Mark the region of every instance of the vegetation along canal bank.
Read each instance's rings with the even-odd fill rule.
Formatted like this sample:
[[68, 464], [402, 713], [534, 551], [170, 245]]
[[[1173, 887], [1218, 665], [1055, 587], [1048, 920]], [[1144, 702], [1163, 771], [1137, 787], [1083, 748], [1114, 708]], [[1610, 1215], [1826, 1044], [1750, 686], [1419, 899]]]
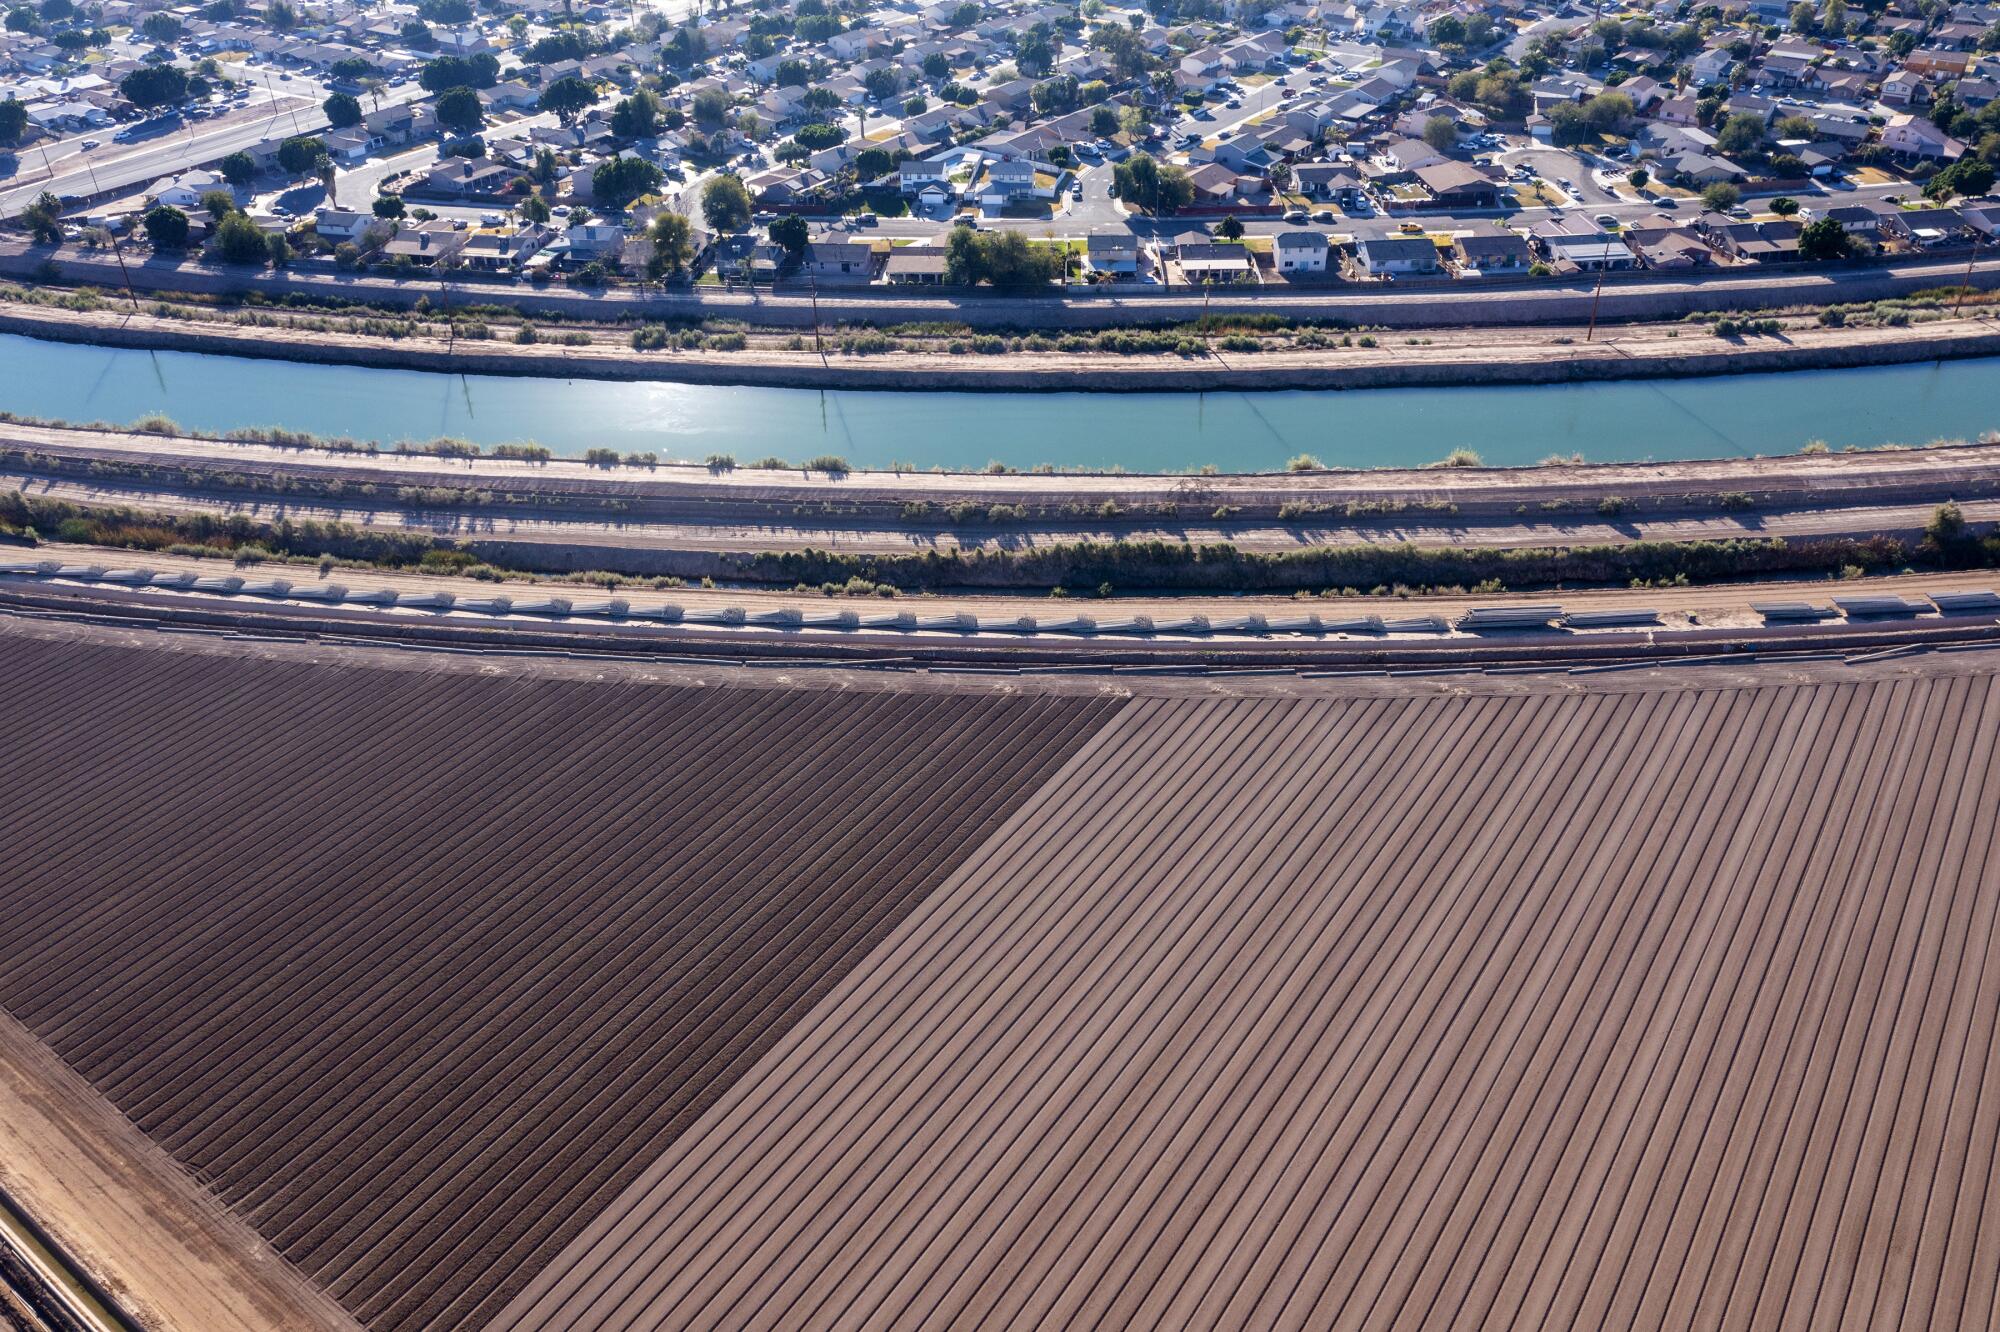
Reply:
[[978, 329], [952, 321], [774, 331], [731, 319], [652, 323], [570, 321], [551, 326], [514, 312], [423, 307], [418, 310], [242, 308], [197, 300], [126, 303], [91, 290], [55, 297], [0, 291], [0, 332], [108, 347], [195, 352], [334, 365], [473, 374], [751, 386], [999, 391], [1038, 389], [1153, 391], [1332, 389], [1556, 383], [1856, 367], [1988, 356], [2000, 351], [2000, 327], [1983, 317], [1991, 297], [1949, 288], [1914, 292], [1894, 301], [1767, 310], [1745, 314], [1701, 310], [1667, 320], [1610, 325], [1557, 323], [1528, 328], [1434, 326], [1411, 331], [1276, 312], [1214, 314], [1175, 324], [1096, 331]]

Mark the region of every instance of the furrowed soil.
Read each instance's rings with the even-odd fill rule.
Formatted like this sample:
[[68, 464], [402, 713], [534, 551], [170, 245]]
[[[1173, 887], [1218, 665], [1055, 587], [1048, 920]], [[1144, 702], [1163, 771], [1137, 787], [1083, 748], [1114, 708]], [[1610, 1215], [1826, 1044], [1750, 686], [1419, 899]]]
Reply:
[[[0, 644], [10, 704], [0, 750], [0, 1005], [363, 1324], [389, 1332], [479, 1328], [1113, 714], [1117, 701], [1072, 697], [622, 683], [291, 661], [3, 635]], [[69, 1200], [83, 1213], [114, 1204], [88, 1196]]]

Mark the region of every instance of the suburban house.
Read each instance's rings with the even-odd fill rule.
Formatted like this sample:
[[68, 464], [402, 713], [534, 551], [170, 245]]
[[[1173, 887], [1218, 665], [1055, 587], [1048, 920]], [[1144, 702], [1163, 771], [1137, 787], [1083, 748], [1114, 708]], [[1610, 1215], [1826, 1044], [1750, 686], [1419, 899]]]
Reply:
[[872, 246], [864, 242], [841, 242], [819, 241], [809, 244], [801, 258], [800, 269], [818, 278], [855, 278], [871, 281], [875, 273], [875, 252]]
[[203, 194], [217, 190], [228, 190], [228, 184], [219, 173], [203, 170], [195, 170], [155, 182], [147, 192], [156, 202], [185, 211], [198, 206]]
[[1905, 113], [1892, 117], [1882, 129], [1881, 143], [1888, 150], [1904, 157], [1946, 161], [1953, 161], [1964, 155], [1966, 148], [1962, 142], [1945, 133], [1929, 120], [1912, 114]]
[[544, 247], [554, 237], [554, 231], [544, 226], [531, 224], [512, 231], [479, 231], [471, 234], [459, 251], [458, 260], [468, 269], [487, 272], [508, 272], [517, 270]]
[[1718, 249], [1740, 260], [1759, 262], [1778, 262], [1797, 258], [1800, 228], [1797, 223], [1786, 221], [1762, 223], [1750, 222], [1704, 222], [1699, 226], [1705, 238]]
[[1363, 272], [1374, 277], [1414, 274], [1434, 274], [1441, 271], [1437, 246], [1429, 238], [1393, 236], [1362, 239], [1355, 244], [1356, 259]]
[[1274, 253], [1277, 271], [1290, 274], [1323, 273], [1327, 270], [1329, 250], [1328, 236], [1320, 232], [1305, 230], [1286, 230], [1278, 233], [1274, 240]]
[[1453, 161], [1415, 167], [1413, 172], [1419, 184], [1430, 194], [1430, 205], [1439, 208], [1464, 209], [1488, 209], [1497, 207], [1499, 189], [1496, 183], [1479, 170], [1467, 164]]
[[1716, 253], [1697, 236], [1687, 229], [1672, 227], [1634, 227], [1621, 232], [1621, 238], [1647, 268], [1668, 271], [1677, 271], [1712, 267]]
[[1137, 271], [1139, 262], [1139, 240], [1129, 231], [1088, 235], [1086, 239], [1085, 265], [1089, 270], [1119, 274], [1129, 274]]
[[906, 197], [920, 195], [928, 186], [937, 186], [949, 189], [948, 169], [943, 162], [908, 159], [898, 164], [896, 172], [899, 191]]
[[449, 157], [429, 169], [421, 185], [424, 192], [443, 197], [459, 198], [496, 195], [504, 191], [523, 174], [516, 168], [489, 158]]
[[1190, 283], [1229, 283], [1249, 281], [1254, 278], [1254, 265], [1248, 251], [1242, 245], [1202, 243], [1177, 245], [1174, 257], [1184, 280]]
[[1483, 274], [1524, 272], [1533, 264], [1533, 257], [1527, 242], [1519, 235], [1509, 232], [1456, 237], [1453, 248], [1455, 257], [1463, 269]]
[[884, 272], [884, 279], [889, 283], [899, 285], [935, 285], [944, 282], [946, 267], [946, 248], [941, 246], [910, 245], [890, 249]]
[[372, 230], [388, 231], [393, 225], [374, 216], [372, 212], [361, 212], [331, 207], [323, 207], [314, 212], [314, 231], [321, 237], [335, 242], [359, 240]]
[[1627, 270], [1637, 266], [1638, 258], [1619, 238], [1601, 232], [1577, 233], [1537, 233], [1537, 239], [1558, 271], [1569, 272], [1590, 272]]
[[378, 252], [378, 258], [405, 261], [420, 267], [429, 267], [456, 255], [465, 242], [467, 234], [454, 229], [448, 222], [441, 221], [402, 224]]
[[1344, 207], [1351, 207], [1363, 197], [1364, 183], [1361, 173], [1349, 163], [1303, 163], [1292, 168], [1292, 185], [1297, 192], [1313, 199], [1340, 203]]

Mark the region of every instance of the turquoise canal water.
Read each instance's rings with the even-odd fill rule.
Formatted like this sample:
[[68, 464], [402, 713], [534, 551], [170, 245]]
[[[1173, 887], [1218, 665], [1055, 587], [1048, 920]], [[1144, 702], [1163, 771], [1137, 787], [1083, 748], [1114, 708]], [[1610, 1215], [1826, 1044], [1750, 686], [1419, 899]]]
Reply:
[[1465, 446], [1492, 464], [1530, 463], [1559, 452], [1599, 460], [1663, 460], [1794, 451], [1815, 438], [1837, 447], [1975, 436], [2000, 426], [2000, 359], [1819, 372], [1549, 386], [1208, 393], [922, 392], [831, 391], [488, 377], [258, 361], [190, 353], [113, 350], [0, 335], [0, 409], [36, 416], [126, 422], [157, 411], [196, 431], [268, 426], [386, 441], [452, 435], [487, 444], [532, 439], [568, 455], [599, 446], [696, 461], [711, 453], [792, 458], [835, 453], [862, 468], [898, 463], [974, 470], [992, 462], [1169, 471], [1212, 464], [1226, 470], [1270, 470], [1305, 452], [1334, 467], [1422, 464]]

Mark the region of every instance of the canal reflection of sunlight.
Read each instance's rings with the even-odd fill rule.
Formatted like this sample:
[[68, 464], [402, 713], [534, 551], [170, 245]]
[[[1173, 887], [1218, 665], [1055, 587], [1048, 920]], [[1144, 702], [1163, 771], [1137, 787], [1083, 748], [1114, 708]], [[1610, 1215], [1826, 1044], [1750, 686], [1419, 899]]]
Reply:
[[1038, 464], [1145, 471], [1281, 469], [1296, 454], [1308, 452], [1330, 466], [1413, 465], [1469, 447], [1490, 464], [1530, 464], [1552, 455], [1662, 461], [1742, 453], [1785, 453], [1820, 438], [1834, 448], [1974, 437], [2000, 426], [2000, 359], [1785, 374], [1545, 385], [1173, 394], [1033, 390], [989, 393], [826, 390], [462, 376], [56, 344], [0, 334], [0, 409], [35, 417], [124, 422], [157, 412], [200, 432], [263, 426], [392, 442], [436, 432], [491, 444], [533, 440], [572, 456], [596, 446], [696, 462], [714, 453], [799, 460], [819, 453], [841, 454], [853, 466], [977, 469], [996, 462], [1026, 470]]

